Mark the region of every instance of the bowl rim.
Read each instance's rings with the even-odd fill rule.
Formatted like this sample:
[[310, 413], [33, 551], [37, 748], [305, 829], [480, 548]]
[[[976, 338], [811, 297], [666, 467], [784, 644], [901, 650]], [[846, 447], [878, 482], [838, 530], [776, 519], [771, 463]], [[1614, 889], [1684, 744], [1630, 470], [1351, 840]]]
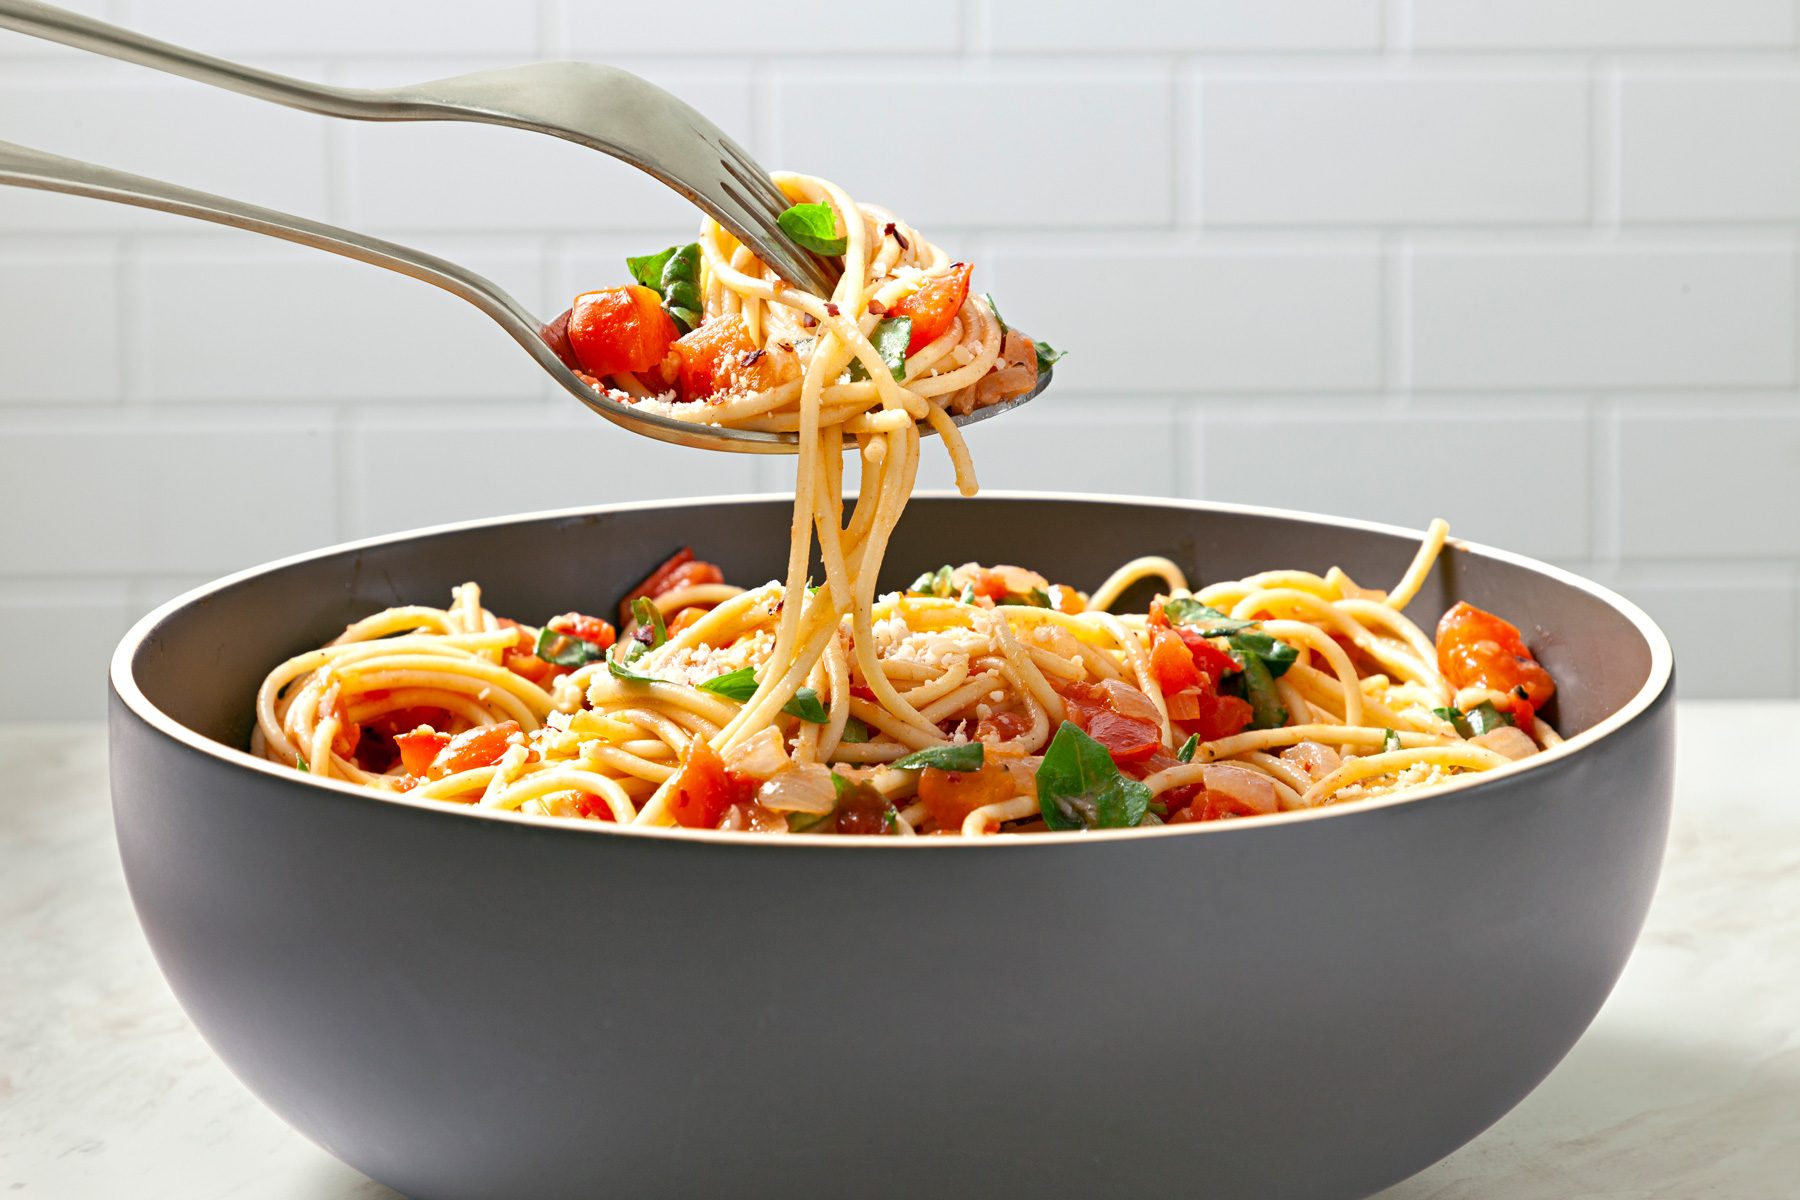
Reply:
[[[782, 838], [757, 833], [578, 821], [378, 792], [335, 778], [295, 778], [293, 769], [206, 737], [181, 724], [150, 701], [135, 681], [133, 663], [142, 646], [175, 612], [250, 579], [329, 556], [486, 527], [668, 508], [792, 501], [780, 492], [617, 502], [472, 519], [352, 540], [280, 558], [233, 572], [171, 598], [141, 617], [117, 644], [110, 661], [109, 680], [114, 693], [144, 725], [187, 748], [223, 763], [319, 790], [320, 798], [383, 803], [456, 820], [479, 819], [578, 836], [647, 838], [688, 843], [803, 848], [836, 847], [838, 851], [932, 847], [948, 852], [1063, 846], [1078, 842], [1227, 835], [1305, 821], [1350, 819], [1518, 780], [1582, 752], [1633, 724], [1668, 690], [1673, 674], [1673, 650], [1665, 634], [1640, 606], [1604, 585], [1537, 559], [1455, 537], [1446, 538], [1446, 546], [1532, 571], [1590, 595], [1629, 619], [1650, 650], [1651, 661], [1645, 682], [1619, 709], [1588, 729], [1509, 768], [1459, 776], [1439, 784], [1350, 803], [1213, 822], [1084, 831], [1050, 831], [1026, 837], [951, 838], [789, 834]], [[1386, 523], [1260, 505], [1101, 493], [993, 489], [973, 498], [1124, 504], [1265, 517], [1422, 540], [1426, 532]], [[963, 499], [954, 489], [928, 489], [914, 492], [914, 499]]]

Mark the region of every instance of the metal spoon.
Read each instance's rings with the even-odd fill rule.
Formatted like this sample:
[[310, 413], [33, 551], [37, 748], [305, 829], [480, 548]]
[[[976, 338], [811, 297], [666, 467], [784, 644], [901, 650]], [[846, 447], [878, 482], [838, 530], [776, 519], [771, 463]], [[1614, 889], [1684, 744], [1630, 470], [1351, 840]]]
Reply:
[[[596, 64], [553, 63], [479, 72], [408, 87], [365, 89], [321, 85], [200, 54], [34, 0], [0, 0], [0, 28], [13, 29], [315, 113], [365, 120], [459, 120], [529, 129], [603, 151], [644, 170], [716, 218], [786, 281], [827, 297], [842, 271], [836, 263], [799, 247], [780, 230], [775, 217], [789, 205], [761, 167], [716, 126], [673, 95], [628, 72]], [[650, 414], [596, 392], [565, 366], [543, 341], [543, 324], [490, 280], [439, 257], [313, 220], [7, 143], [0, 143], [0, 183], [93, 197], [229, 225], [357, 259], [432, 283], [470, 302], [499, 324], [565, 388], [598, 414], [635, 432], [675, 444], [758, 453], [792, 453], [795, 435], [728, 429]], [[1028, 402], [1046, 387], [1052, 374], [1045, 370], [1030, 393], [952, 419], [964, 426]]]

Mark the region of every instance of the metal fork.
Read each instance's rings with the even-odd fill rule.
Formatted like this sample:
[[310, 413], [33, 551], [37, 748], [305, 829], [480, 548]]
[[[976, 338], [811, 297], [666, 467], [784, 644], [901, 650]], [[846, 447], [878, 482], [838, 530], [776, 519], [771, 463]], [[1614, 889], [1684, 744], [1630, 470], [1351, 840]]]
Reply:
[[314, 83], [246, 66], [177, 46], [35, 0], [0, 0], [0, 26], [317, 114], [369, 121], [465, 121], [501, 125], [547, 134], [614, 156], [652, 175], [718, 220], [791, 285], [828, 297], [841, 272], [836, 264], [795, 244], [778, 228], [777, 217], [790, 203], [751, 156], [708, 119], [670, 93], [629, 72], [600, 64], [561, 62], [482, 71], [409, 86], [386, 88], [349, 88]]
[[[750, 156], [707, 119], [665, 90], [622, 70], [595, 64], [550, 63], [478, 72], [412, 86], [380, 89], [347, 88], [312, 83], [218, 59], [33, 0], [0, 0], [1, 26], [315, 113], [365, 120], [452, 120], [504, 125], [549, 134], [614, 156], [649, 173], [717, 219], [784, 279], [812, 293], [829, 296], [841, 272], [834, 262], [803, 249], [781, 232], [775, 218], [789, 203]], [[391, 269], [437, 286], [471, 303], [505, 329], [549, 374], [593, 411], [635, 432], [675, 444], [758, 453], [792, 453], [796, 436], [700, 425], [653, 414], [596, 392], [564, 365], [543, 339], [544, 324], [498, 286], [467, 268], [421, 251], [314, 220], [0, 141], [0, 184], [77, 194], [182, 215], [264, 234]], [[1051, 374], [1045, 370], [1030, 393], [953, 419], [966, 425], [1021, 405], [1041, 393]]]

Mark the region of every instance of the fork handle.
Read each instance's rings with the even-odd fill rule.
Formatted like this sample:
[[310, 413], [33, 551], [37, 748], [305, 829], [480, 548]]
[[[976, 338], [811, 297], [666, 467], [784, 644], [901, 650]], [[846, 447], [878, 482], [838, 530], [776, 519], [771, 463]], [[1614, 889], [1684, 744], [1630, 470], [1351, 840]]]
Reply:
[[373, 102], [362, 89], [339, 88], [250, 67], [141, 35], [136, 32], [37, 0], [0, 0], [0, 27], [156, 69], [268, 101], [325, 115], [367, 118]]

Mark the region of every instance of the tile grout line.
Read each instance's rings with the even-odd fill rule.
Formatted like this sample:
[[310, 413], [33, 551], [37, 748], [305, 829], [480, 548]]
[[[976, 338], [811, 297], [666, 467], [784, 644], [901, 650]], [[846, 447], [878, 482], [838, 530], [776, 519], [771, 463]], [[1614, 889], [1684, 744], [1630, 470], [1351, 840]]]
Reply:
[[1380, 307], [1383, 390], [1391, 397], [1390, 406], [1396, 408], [1410, 407], [1416, 400], [1413, 376], [1414, 298], [1414, 252], [1411, 237], [1403, 234], [1383, 235], [1381, 242], [1381, 283], [1383, 291]]
[[144, 403], [153, 391], [147, 357], [148, 340], [143, 317], [145, 311], [143, 269], [139, 247], [129, 234], [116, 241], [115, 260], [119, 343], [118, 366], [118, 400], [128, 408]]
[[1598, 232], [1615, 235], [1621, 230], [1623, 151], [1622, 72], [1616, 59], [1602, 55], [1591, 59], [1589, 65], [1589, 153], [1590, 157], [1589, 206], [1593, 228]]
[[1616, 570], [1625, 565], [1622, 550], [1623, 487], [1622, 432], [1618, 398], [1609, 394], [1589, 397], [1588, 412], [1590, 469], [1588, 483], [1590, 553], [1596, 562]]

